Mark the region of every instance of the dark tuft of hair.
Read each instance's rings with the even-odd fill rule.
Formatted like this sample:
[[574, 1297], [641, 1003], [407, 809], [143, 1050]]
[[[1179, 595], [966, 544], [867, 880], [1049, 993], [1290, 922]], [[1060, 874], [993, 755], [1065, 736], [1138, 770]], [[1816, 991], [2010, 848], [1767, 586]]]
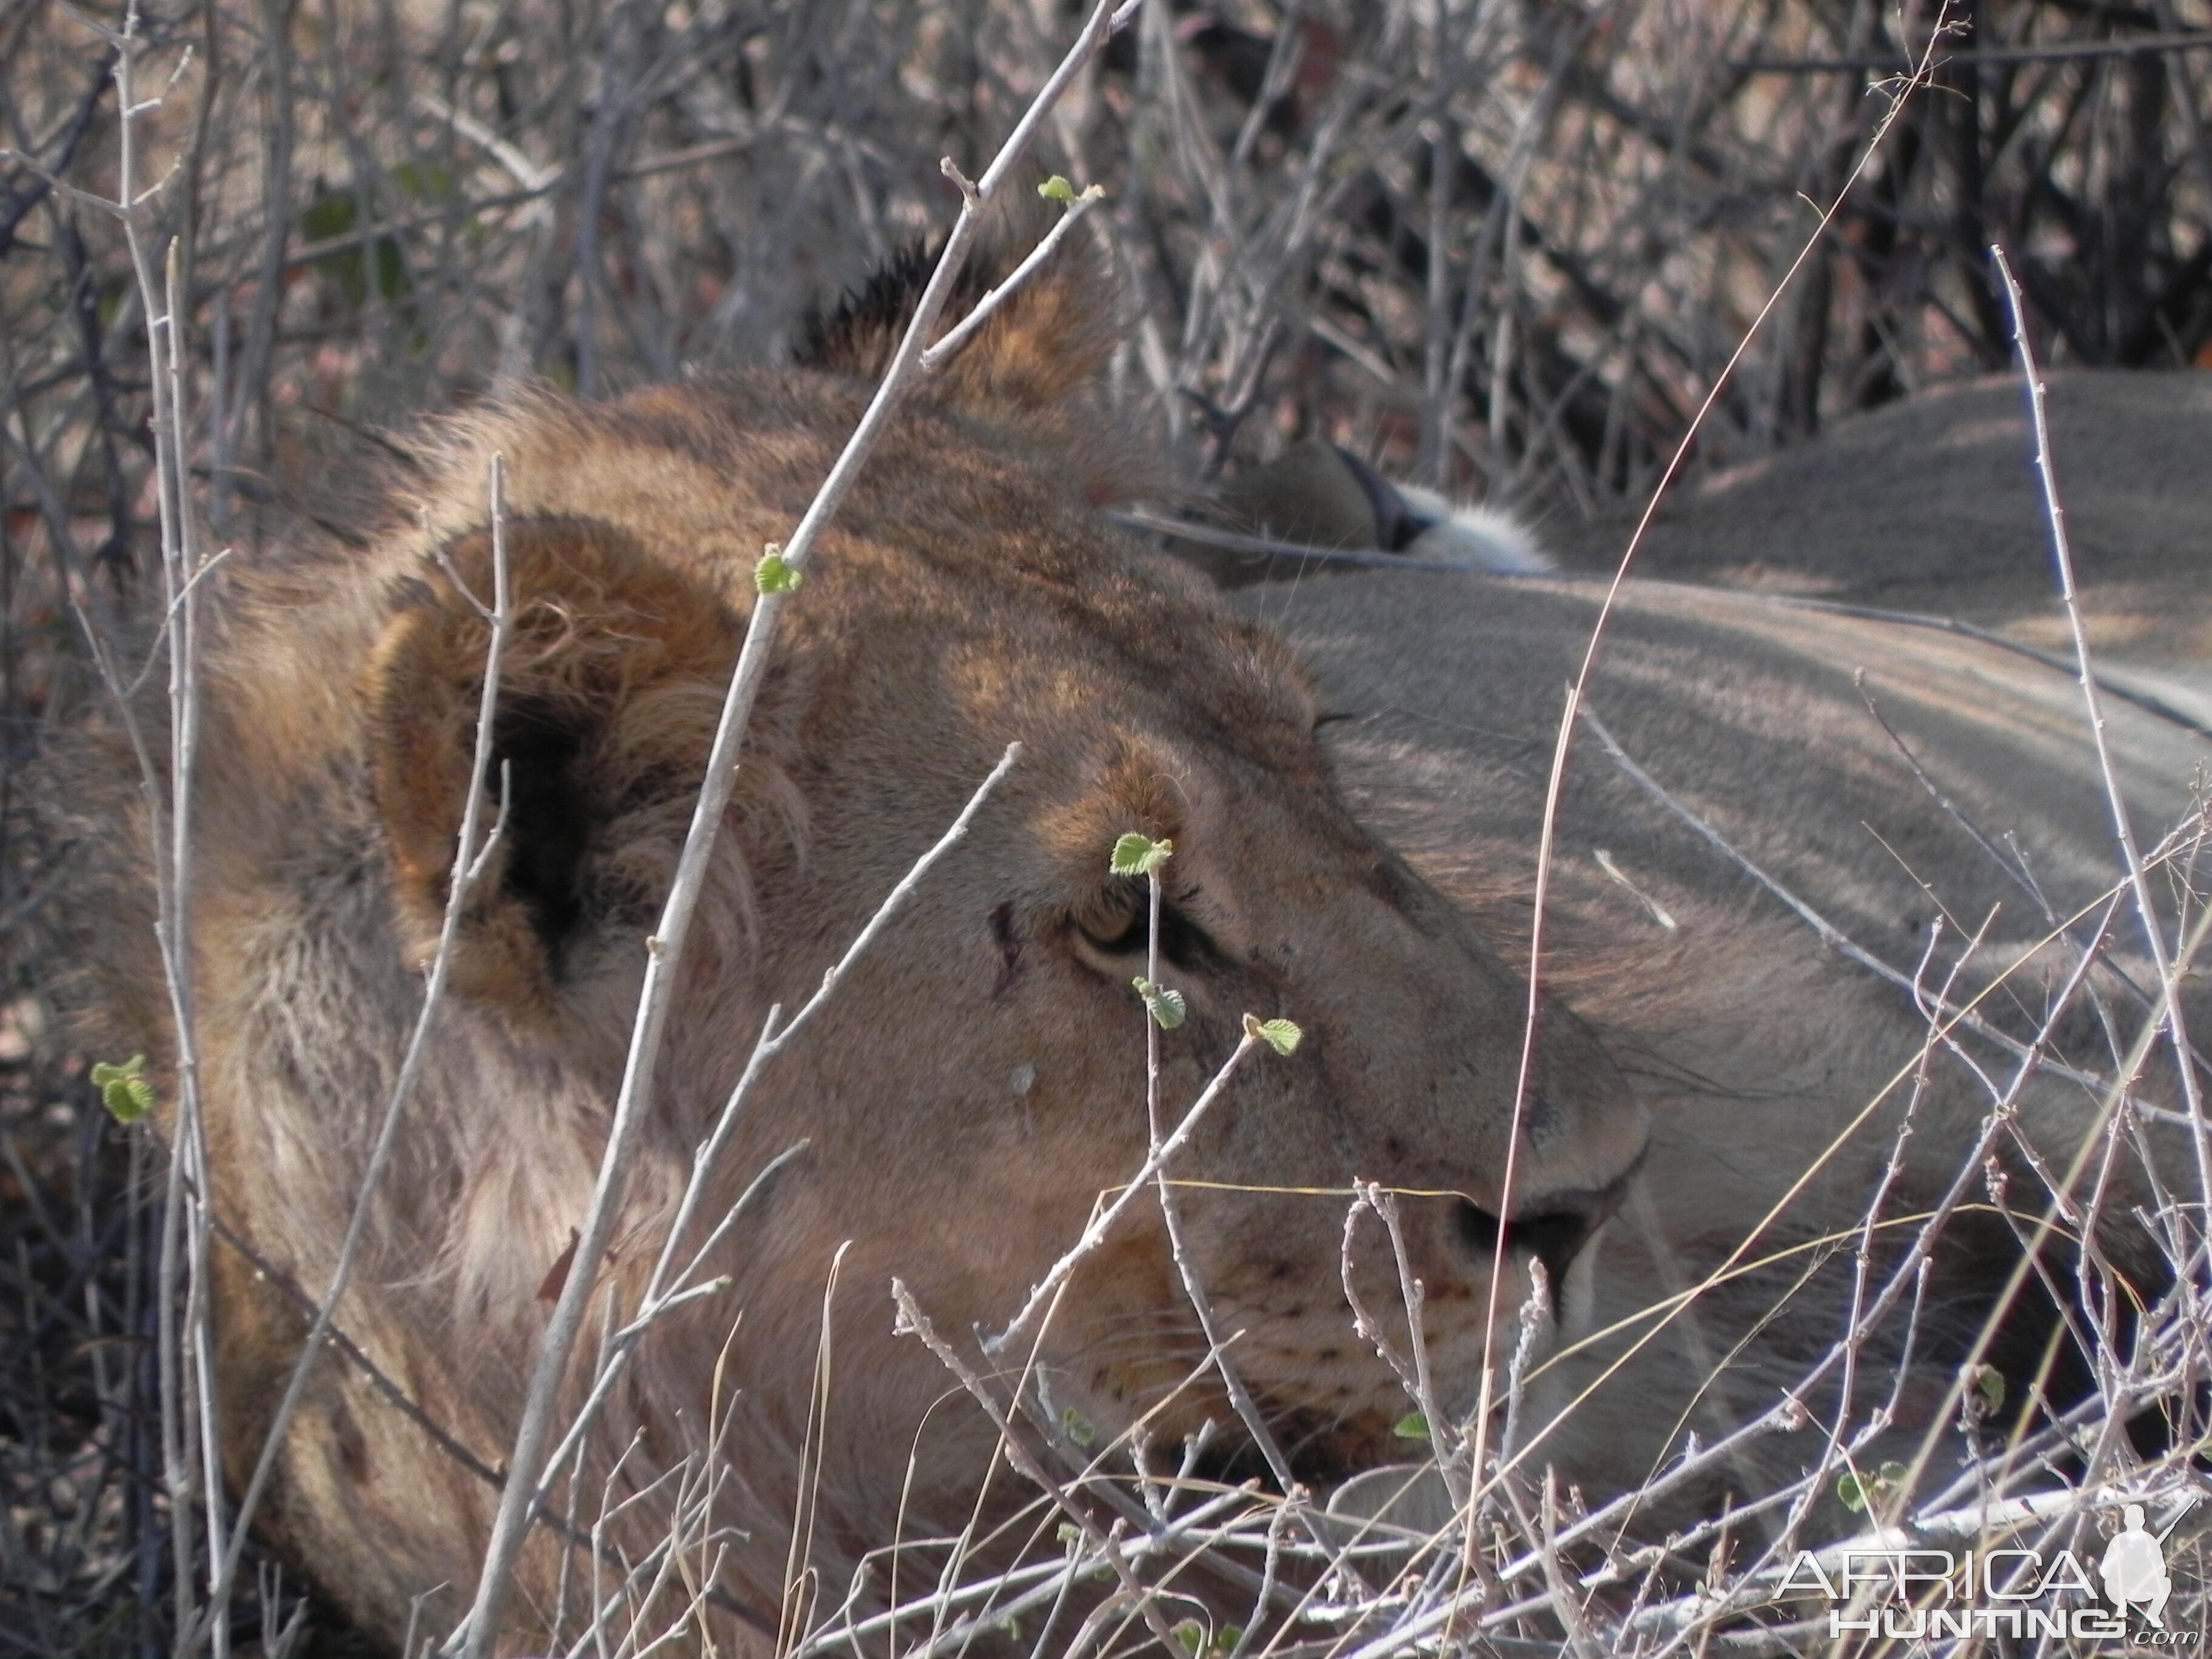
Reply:
[[[945, 240], [940, 236], [927, 241], [911, 241], [901, 247], [886, 264], [871, 272], [857, 289], [848, 289], [833, 308], [817, 310], [804, 325], [796, 359], [801, 365], [860, 378], [880, 376], [912, 316], [940, 255]], [[947, 307], [957, 313], [963, 299], [970, 307], [988, 288], [975, 285], [976, 263], [971, 259]]]
[[[925, 394], [974, 413], [1056, 409], [1095, 378], [1121, 334], [1121, 295], [1098, 248], [1079, 230], [999, 308], [983, 330], [936, 374]], [[803, 331], [799, 362], [804, 366], [860, 380], [878, 380], [888, 367], [937, 265], [944, 240], [908, 245], [832, 309], [814, 317]], [[1030, 179], [1011, 184], [975, 243], [940, 315], [936, 337], [955, 325], [1014, 270], [1050, 229], [1059, 210], [1039, 198]]]

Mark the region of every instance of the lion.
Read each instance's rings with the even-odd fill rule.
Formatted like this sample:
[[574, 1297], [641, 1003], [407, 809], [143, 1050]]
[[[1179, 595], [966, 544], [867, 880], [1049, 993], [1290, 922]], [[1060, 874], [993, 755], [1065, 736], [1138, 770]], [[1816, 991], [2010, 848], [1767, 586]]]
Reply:
[[[1108, 867], [1122, 835], [1170, 841], [1158, 952], [1187, 1017], [1160, 1038], [1162, 1098], [1178, 1115], [1235, 1046], [1247, 1016], [1296, 1021], [1297, 1051], [1245, 1065], [1176, 1161], [1188, 1259], [1297, 1477], [1315, 1487], [1392, 1455], [1408, 1402], [1393, 1372], [1352, 1333], [1339, 1267], [1351, 1182], [1395, 1188], [1432, 1361], [1457, 1411], [1532, 1302], [1567, 1321], [1594, 1297], [1590, 1252], [1646, 1148], [1644, 1109], [1587, 1024], [1547, 998], [1524, 1078], [1530, 991], [1481, 931], [1352, 816], [1315, 732], [1322, 714], [1293, 654], [1171, 559], [1117, 535], [1092, 507], [1130, 489], [1127, 455], [1085, 393], [1111, 340], [1112, 300], [1083, 261], [1066, 255], [897, 414], [789, 605], [673, 1003], [665, 1053], [592, 1321], [610, 1330], [633, 1315], [692, 1163], [773, 1006], [795, 1009], [1008, 747], [1022, 754], [968, 831], [752, 1097], [706, 1190], [703, 1214], [720, 1218], [775, 1159], [790, 1161], [713, 1244], [692, 1298], [649, 1328], [525, 1554], [500, 1649], [538, 1653], [586, 1628], [606, 1562], [647, 1567], [620, 1619], [695, 1650], [769, 1652], [796, 1570], [830, 1581], [896, 1537], [957, 1533], [994, 1461], [996, 1432], [921, 1344], [893, 1332], [891, 1279], [994, 1376], [968, 1333], [997, 1328], [1146, 1155], [1146, 888]], [[388, 1644], [447, 1630], [467, 1607], [537, 1346], [590, 1199], [647, 955], [769, 544], [786, 539], [856, 420], [921, 271], [909, 263], [831, 319], [800, 368], [715, 375], [592, 404], [541, 391], [416, 434], [377, 510], [351, 529], [231, 561], [210, 580], [190, 963], [212, 1194], [221, 1446], [234, 1486], [252, 1468], [336, 1253], [436, 953], [459, 829], [471, 790], [503, 829], [466, 905], [393, 1166], [371, 1195], [362, 1256], [281, 1449], [258, 1524], [364, 1631]], [[1215, 1424], [1224, 1477], [1249, 1464], [1157, 1212], [1141, 1206], [1075, 1273], [1037, 1340], [1031, 1382], [1066, 1425], [1172, 1445]], [[179, 1048], [154, 947], [151, 833], [125, 769], [74, 794], [134, 830], [88, 877], [77, 922], [104, 1048], [149, 1049], [172, 1133]], [[486, 482], [495, 454], [507, 468], [502, 533], [516, 611], [484, 776], [471, 775], [495, 553]], [[1357, 1269], [1386, 1322], [1401, 1278], [1381, 1247]], [[566, 1386], [571, 1409], [592, 1383], [589, 1340]], [[971, 302], [1007, 259], [966, 281]]]
[[[2032, 650], [2070, 659], [2073, 631], [2059, 600], [2047, 503], [2037, 465], [2027, 389], [2017, 374], [1941, 384], [1902, 402], [1840, 421], [1814, 439], [1675, 486], [1663, 496], [1631, 565], [1635, 576], [1795, 597], [1810, 604], [1938, 617], [1988, 629]], [[2080, 607], [2099, 669], [2122, 695], [2160, 704], [2212, 730], [2212, 602], [2200, 529], [2207, 508], [2201, 454], [2212, 428], [2212, 385], [2204, 375], [2075, 368], [2044, 374], [2048, 428], [2065, 512]], [[1362, 550], [1524, 574], [1552, 568], [1610, 577], [1634, 536], [1642, 506], [1586, 520], [1554, 516], [1538, 529], [1490, 507], [1454, 509], [1425, 490], [1382, 477], [1350, 453], [1312, 441], [1229, 478], [1218, 489], [1218, 514], [1233, 532], [1324, 550]], [[1188, 550], [1227, 583], [1283, 578], [1302, 567], [1293, 550], [1191, 544]], [[1778, 535], [1777, 526], [1819, 524], [1818, 535]]]
[[[1654, 1145], [1627, 1215], [1599, 1247], [1600, 1325], [1611, 1337], [1550, 1362], [1540, 1451], [1601, 1496], [1642, 1490], [1689, 1445], [1736, 1433], [1787, 1395], [1817, 1401], [1820, 1429], [1761, 1436], [1729, 1468], [1740, 1500], [1812, 1465], [1850, 1402], [1808, 1389], [1808, 1372], [1832, 1384], [1853, 1296], [1850, 1238], [1902, 1240], [1914, 1211], [1944, 1200], [2001, 1099], [2020, 1162], [1991, 1174], [2020, 1212], [1978, 1193], [1934, 1254], [1910, 1356], [1875, 1329], [1886, 1405], [1893, 1431], [1866, 1443], [1915, 1455], [1962, 1405], [1959, 1364], [1989, 1364], [1993, 1397], [2077, 1401], [2110, 1358], [2053, 1337], [2053, 1316], [2093, 1324], [2036, 1295], [2002, 1297], [2055, 1172], [2069, 1194], [2062, 1236], [2081, 1221], [2074, 1164], [2111, 1105], [2088, 1082], [2030, 1075], [2009, 1092], [1987, 1080], [2029, 1038], [2109, 1079], [2155, 1006], [2159, 978], [2130, 896], [2110, 909], [2126, 871], [2056, 586], [2024, 386], [2013, 376], [1941, 389], [1668, 500], [1613, 612], [1585, 709], [1620, 733], [1619, 751], [1579, 731], [1547, 895], [1544, 983], [1596, 1025], [1653, 1114]], [[1323, 734], [1359, 815], [1498, 938], [1526, 938], [1549, 755], [1607, 590], [1595, 580], [1479, 581], [1371, 559], [1355, 573], [1286, 556], [1239, 604], [1301, 650], [1334, 716]], [[2212, 410], [2199, 377], [2074, 371], [2050, 376], [2050, 410], [2106, 738], [2136, 836], [2154, 855], [2168, 950], [2176, 949], [2202, 846], [2208, 642], [2194, 441]], [[1231, 495], [1244, 517], [1316, 543], [1389, 549], [1400, 488], [1367, 474], [1351, 489], [1311, 458], [1279, 507], [1263, 467]], [[2204, 1184], [2193, 1150], [2166, 1122], [2148, 1168], [2123, 1154], [2102, 1203], [2103, 1249], [2122, 1306], [2157, 1304], [2173, 1262], [2117, 1215]], [[1932, 1042], [1936, 978], [1992, 995], [1981, 1044]], [[1571, 568], [1611, 572], [1629, 526], [1550, 530]], [[2170, 1048], [2139, 1080], [2152, 1118], [2186, 1098]], [[2203, 1030], [2202, 971], [2181, 976], [2184, 1013]], [[1686, 1504], [1646, 1504], [1663, 1522], [1719, 1501], [1711, 1486]], [[2039, 1271], [2046, 1282], [2081, 1270], [2063, 1246]]]
[[[2016, 373], [1957, 382], [1838, 422], [1812, 441], [1729, 468], [1665, 498], [1633, 568], [1642, 576], [1794, 594], [1844, 605], [1940, 615], [1993, 629], [2030, 647], [2070, 658], [2072, 630], [2059, 603], [2047, 504], [2037, 467], [2027, 389]], [[2202, 529], [2206, 506], [2202, 456], [2212, 427], [2212, 383], [2202, 374], [2072, 368], [2045, 373], [2047, 421], [2083, 617], [2100, 665], [2122, 688], [2164, 699], [2201, 726], [2212, 724], [2212, 608]], [[1547, 527], [1563, 565], [1610, 574], [1633, 526], [1618, 518]], [[1812, 520], [1825, 526], [1816, 537], [1777, 538], [1775, 525]]]
[[[1633, 584], [1624, 593], [1589, 706], [1616, 744], [1577, 726], [1532, 961], [1537, 852], [1561, 687], [1595, 623], [1588, 583], [1422, 569], [1310, 576], [1243, 591], [1236, 605], [1095, 510], [1146, 486], [1088, 387], [1113, 340], [1099, 273], [1065, 253], [893, 421], [793, 599], [677, 988], [670, 1035], [618, 1234], [595, 1295], [601, 1329], [633, 1313], [702, 1143], [773, 1006], [795, 1007], [1015, 740], [1024, 746], [946, 860], [765, 1077], [708, 1180], [705, 1212], [732, 1218], [698, 1280], [711, 1287], [647, 1330], [532, 1538], [499, 1645], [545, 1651], [587, 1624], [594, 1567], [647, 1571], [625, 1627], [763, 1655], [818, 1578], [833, 1593], [875, 1551], [958, 1530], [987, 1482], [998, 1431], [920, 1343], [895, 1331], [887, 1286], [902, 1278], [938, 1332], [1078, 1442], [1212, 1443], [1194, 1468], [1231, 1481], [1257, 1473], [1156, 1212], [1139, 1206], [1069, 1282], [1018, 1381], [969, 1334], [998, 1330], [1146, 1152], [1146, 889], [1110, 873], [1125, 834], [1172, 842], [1158, 932], [1187, 1017], [1160, 1037], [1164, 1098], [1188, 1103], [1236, 1042], [1244, 1018], [1287, 1017], [1305, 1034], [1285, 1058], [1242, 1068], [1178, 1158], [1185, 1240], [1233, 1360], [1304, 1485], [1393, 1461], [1408, 1401], [1395, 1374], [1355, 1334], [1341, 1278], [1346, 1201], [1355, 1181], [1400, 1193], [1424, 1336], [1446, 1409], [1464, 1419], [1526, 1317], [1549, 1329], [1508, 1455], [1553, 1465], [1592, 1500], [1646, 1486], [1693, 1435], [1711, 1440], [1769, 1409], [1838, 1340], [1865, 1227], [1875, 1262], [1895, 1261], [1899, 1231], [1969, 1159], [1998, 1198], [1962, 1213], [1932, 1255], [1907, 1346], [1893, 1320], [1865, 1351], [1893, 1362], [1898, 1436], [1941, 1430], [1958, 1366], [1973, 1359], [2009, 1378], [2014, 1400], [2062, 1395], [2051, 1315], [2021, 1300], [1984, 1333], [2045, 1171], [2076, 1196], [2107, 1105], [2084, 1079], [2100, 1066], [2096, 1020], [2039, 1018], [2040, 999], [2086, 973], [2128, 1030], [2147, 981], [2114, 883], [2108, 809], [2075, 697], [2043, 666], [1972, 641], [1753, 597]], [[890, 273], [817, 333], [802, 364], [579, 403], [545, 391], [436, 426], [343, 538], [304, 535], [210, 581], [191, 995], [221, 1232], [215, 1257], [222, 1442], [234, 1484], [251, 1468], [326, 1282], [448, 901], [454, 845], [471, 790], [503, 826], [449, 963], [397, 1165], [371, 1196], [364, 1255], [317, 1362], [260, 1522], [365, 1630], [394, 1644], [459, 1617], [480, 1558], [538, 1337], [593, 1182], [645, 963], [763, 550], [786, 538], [857, 419], [921, 268]], [[85, 882], [78, 917], [102, 1044], [146, 1048], [175, 1097], [176, 1036], [154, 950], [148, 830], [126, 778], [76, 788], [96, 811], [136, 826]], [[2193, 823], [2194, 735], [2139, 710], [2107, 709], [2118, 781], [2147, 847]], [[494, 766], [474, 776], [493, 558], [486, 477], [508, 468], [504, 535], [519, 619], [499, 688]], [[1803, 1466], [1892, 1379], [1878, 1364], [1806, 1392], [1806, 1427], [1767, 1435], [1743, 1478]], [[2148, 1179], [2120, 1170], [2088, 1209], [2121, 1293], [2148, 1304], [2160, 1263], [2123, 1216]], [[1985, 1148], [1984, 1081], [2024, 1034], [2065, 1076], [2023, 1072]], [[2154, 1112], [2176, 1094], [2169, 1075], [2137, 1082], [2136, 1145], [2169, 1152]], [[1358, 1261], [1356, 1288], [1386, 1311], [1402, 1285], [1386, 1252]]]
[[1221, 482], [1200, 505], [1231, 533], [1217, 540], [1200, 526], [1183, 530], [1170, 544], [1179, 555], [1198, 564], [1224, 587], [1287, 578], [1303, 568], [1299, 550], [1389, 555], [1412, 561], [1500, 574], [1540, 574], [1555, 568], [1531, 528], [1513, 514], [1492, 503], [1461, 504], [1413, 484], [1386, 479], [1350, 450], [1317, 439], [1294, 445], [1273, 461], [1239, 471]]
[[[2079, 1356], [2052, 1358], [2049, 1316], [2021, 1302], [1982, 1328], [2014, 1259], [2014, 1221], [2032, 1234], [2048, 1200], [2029, 1165], [2055, 1173], [2074, 1198], [2106, 1179], [2107, 1264], [2138, 1307], [2154, 1303], [2170, 1271], [2124, 1217], [2147, 1188], [2145, 1170], [2077, 1163], [2111, 1105], [2092, 1084], [2021, 1066], [2022, 1040], [2109, 1078], [2153, 1012], [2158, 982], [2128, 899], [2108, 798], [2077, 683], [2063, 672], [1984, 641], [1905, 623], [1816, 611], [1777, 599], [1644, 581], [1622, 588], [1590, 685], [1557, 815], [1545, 919], [1541, 982], [1598, 1029], [1652, 1116], [1652, 1145], [1631, 1205], [1598, 1246], [1596, 1324], [1614, 1336], [1550, 1367], [1551, 1413], [1572, 1405], [1546, 1452], [1601, 1495], [1638, 1489], [1697, 1437], [1709, 1443], [1769, 1408], [1841, 1339], [1870, 1194], [1885, 1193], [1869, 1237], [1877, 1255], [1951, 1183], [2002, 1099], [1999, 1157], [1936, 1251], [1893, 1439], [1916, 1442], [1959, 1403], [1949, 1385], [1967, 1357], [1995, 1367], [2014, 1401], [2084, 1387]], [[1353, 811], [1526, 969], [1536, 846], [1563, 701], [1597, 619], [1603, 585], [1367, 569], [1248, 591], [1242, 607], [1300, 650], [1331, 717], [1323, 736]], [[2202, 854], [2203, 738], [2186, 724], [2108, 697], [2100, 709], [2119, 787], [2162, 903], [2191, 904], [2189, 860]], [[1769, 1435], [1760, 1455], [1770, 1467], [1808, 1468], [1838, 1418], [1832, 1397], [1802, 1436]], [[2153, 1127], [2159, 1175], [2178, 1194], [2200, 1188], [2187, 1136]], [[2136, 1080], [2155, 1115], [2183, 1098], [2172, 1054], [2158, 1049]], [[1864, 1418], [1901, 1378], [1870, 1364], [1850, 1409]], [[2118, 1028], [2108, 1036], [2068, 981], [2100, 952], [2090, 989]], [[2212, 1013], [2191, 971], [2183, 1000], [2199, 1031]], [[1672, 1315], [1670, 1300], [1717, 1273], [1729, 1281]], [[1779, 1294], [1834, 1255], [1830, 1284]]]

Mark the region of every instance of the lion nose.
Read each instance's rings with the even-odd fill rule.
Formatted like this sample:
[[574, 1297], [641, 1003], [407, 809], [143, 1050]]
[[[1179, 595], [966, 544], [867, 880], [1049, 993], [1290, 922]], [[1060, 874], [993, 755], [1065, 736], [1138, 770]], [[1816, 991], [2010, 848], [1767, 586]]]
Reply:
[[1495, 1214], [1465, 1199], [1458, 1200], [1456, 1218], [1462, 1242], [1472, 1250], [1494, 1255], [1502, 1252], [1525, 1251], [1544, 1263], [1555, 1303], [1570, 1265], [1607, 1220], [1622, 1206], [1634, 1173], [1632, 1169], [1602, 1188], [1553, 1191], [1516, 1206], [1516, 1212], [1502, 1223]]

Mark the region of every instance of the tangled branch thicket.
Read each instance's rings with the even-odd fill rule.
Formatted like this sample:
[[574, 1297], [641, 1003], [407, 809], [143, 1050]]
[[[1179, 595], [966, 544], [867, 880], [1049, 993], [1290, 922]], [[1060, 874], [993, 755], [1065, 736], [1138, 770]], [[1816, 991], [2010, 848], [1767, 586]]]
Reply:
[[[1811, 0], [1148, 6], [1052, 116], [1048, 165], [1111, 192], [1085, 227], [1109, 240], [1133, 297], [1112, 394], [1191, 484], [1324, 435], [1425, 481], [1587, 519], [1639, 501], [1828, 201], [1852, 193], [1695, 436], [1694, 465], [1719, 467], [1944, 377], [2004, 365], [2012, 337], [1985, 248], [2012, 250], [2035, 325], [2059, 362], [2185, 367], [2212, 343], [2212, 10], [2201, 4], [1992, 3], [1942, 15]], [[325, 479], [386, 425], [543, 378], [585, 394], [787, 355], [814, 307], [949, 216], [940, 155], [974, 169], [1035, 93], [1078, 20], [1054, 0], [700, 0], [655, 8], [608, 0], [205, 0], [144, 7], [142, 89], [167, 91], [140, 122], [155, 244], [175, 240], [192, 495], [217, 545], [262, 543], [293, 516], [343, 514]], [[145, 311], [118, 224], [85, 198], [114, 194], [118, 159], [112, 9], [12, 0], [0, 17], [0, 1653], [155, 1651], [167, 1563], [152, 1415], [144, 1143], [116, 1134], [49, 1027], [52, 963], [28, 946], [68, 867], [21, 810], [26, 769], [58, 729], [100, 716], [72, 601], [104, 629], [144, 623], [157, 532]], [[1570, 1523], [1544, 1503], [1499, 1522], [1498, 1607], [1550, 1642], [1561, 1600], [1543, 1540]], [[1901, 74], [1940, 28], [1942, 67], [1852, 179]], [[1143, 1546], [1170, 1559], [1204, 1541], [1209, 1520], [1187, 1513]], [[1634, 1627], [1663, 1646], [1705, 1616], [1687, 1604]], [[1726, 1528], [1713, 1536], [1706, 1612], [1717, 1614], [1727, 1572]]]

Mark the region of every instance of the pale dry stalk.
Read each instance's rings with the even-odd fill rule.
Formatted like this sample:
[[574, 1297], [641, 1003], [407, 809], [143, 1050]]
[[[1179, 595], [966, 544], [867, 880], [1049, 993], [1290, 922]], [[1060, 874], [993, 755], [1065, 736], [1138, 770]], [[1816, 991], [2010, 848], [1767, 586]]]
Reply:
[[[471, 1659], [489, 1659], [515, 1567], [531, 1521], [560, 1388], [617, 1214], [636, 1126], [648, 1109], [651, 1083], [689, 931], [735, 782], [742, 738], [761, 685], [787, 592], [769, 592], [765, 584], [755, 600], [707, 763], [705, 778], [659, 921], [650, 939], [640, 1003], [595, 1190], [562, 1289], [543, 1336], [508, 1464], [510, 1471], [470, 1613], [449, 1644]], [[787, 570], [802, 574], [815, 543], [838, 507], [920, 368], [919, 361], [979, 228], [983, 210], [1017, 167], [1054, 102], [1104, 39], [1118, 15], [1110, 0], [1099, 0], [1070, 50], [978, 182], [969, 185], [946, 161], [946, 171], [963, 186], [963, 207], [899, 347], [853, 434], [780, 556]]]

